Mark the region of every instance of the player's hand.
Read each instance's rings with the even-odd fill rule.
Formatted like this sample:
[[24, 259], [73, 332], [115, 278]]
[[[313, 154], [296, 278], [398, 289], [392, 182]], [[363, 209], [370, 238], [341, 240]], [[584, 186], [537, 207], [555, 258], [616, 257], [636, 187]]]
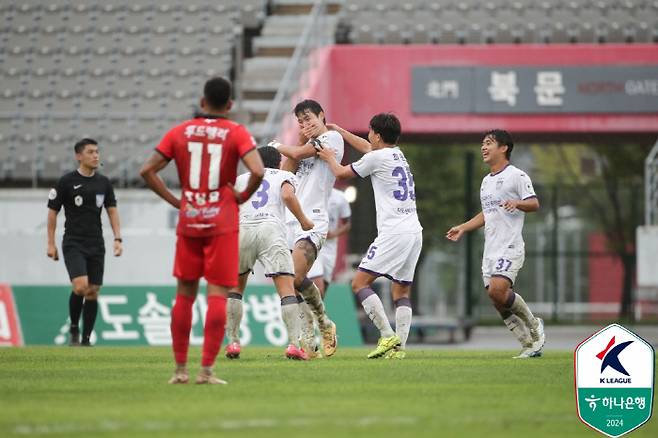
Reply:
[[333, 149], [327, 148], [322, 148], [318, 150], [317, 154], [321, 159], [325, 161], [329, 161], [332, 157], [335, 157], [335, 153]]
[[59, 259], [57, 246], [54, 244], [48, 244], [47, 251], [47, 256], [55, 261], [58, 261]]
[[326, 124], [327, 129], [337, 131], [341, 130], [340, 129], [340, 127], [336, 124], [335, 124], [330, 123]]
[[464, 234], [465, 230], [460, 226], [457, 226], [450, 228], [446, 234], [446, 238], [452, 241], [457, 242], [461, 237]]
[[506, 211], [511, 213], [515, 211], [520, 201], [518, 200], [507, 200], [502, 203], [501, 206]]
[[305, 136], [308, 140], [307, 141], [315, 137], [316, 137], [316, 133], [317, 129], [315, 127], [311, 126], [301, 127], [301, 134]]
[[122, 255], [122, 242], [115, 240], [113, 244], [113, 249], [115, 258], [116, 257], [118, 257]]
[[226, 184], [232, 192], [236, 200], [238, 205], [242, 204], [242, 203], [246, 202], [247, 199], [243, 199], [243, 197], [242, 192], [238, 191], [231, 183]]
[[303, 132], [301, 126], [300, 129], [298, 136], [298, 143], [299, 145], [303, 145], [307, 143], [309, 141], [309, 137], [306, 136]]
[[300, 224], [303, 231], [308, 231], [314, 228], [314, 223], [310, 220], [307, 218], [304, 219]]

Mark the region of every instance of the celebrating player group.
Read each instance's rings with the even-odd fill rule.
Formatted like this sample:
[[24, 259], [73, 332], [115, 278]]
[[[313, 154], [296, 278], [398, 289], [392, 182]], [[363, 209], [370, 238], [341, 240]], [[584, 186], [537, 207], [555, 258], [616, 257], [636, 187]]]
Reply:
[[[349, 207], [330, 207], [335, 180], [370, 177], [374, 191], [378, 234], [363, 257], [351, 284], [355, 297], [380, 333], [379, 343], [367, 358], [403, 359], [412, 321], [411, 288], [423, 241], [422, 227], [418, 218], [413, 171], [398, 143], [402, 131], [399, 119], [391, 113], [375, 114], [369, 122], [367, 140], [333, 124], [327, 124], [323, 107], [314, 100], [303, 100], [292, 109], [299, 126], [299, 144], [287, 145], [274, 140], [260, 149], [244, 127], [227, 119], [232, 103], [230, 82], [215, 77], [205, 84], [200, 115], [170, 129], [140, 172], [151, 190], [180, 211], [173, 273], [178, 282], [176, 300], [172, 311], [171, 332], [176, 369], [169, 383], [188, 383], [187, 355], [194, 302], [201, 276], [208, 281], [208, 301], [201, 366], [196, 384], [226, 384], [212, 370], [226, 330], [228, 335], [227, 358], [238, 359], [241, 352], [239, 329], [243, 313], [242, 299], [250, 273], [258, 260], [273, 281], [281, 301], [281, 317], [288, 331], [287, 359], [306, 360], [334, 355], [337, 348], [336, 326], [325, 310], [323, 296], [332, 274], [333, 262], [335, 247], [330, 250], [329, 261], [321, 254], [328, 241], [350, 228], [339, 221], [350, 217]], [[457, 242], [464, 233], [485, 226], [485, 243], [482, 270], [485, 289], [502, 319], [523, 346], [518, 358], [541, 357], [544, 340], [543, 321], [534, 316], [523, 299], [512, 287], [524, 260], [523, 224], [525, 214], [540, 208], [529, 176], [509, 163], [513, 145], [511, 136], [503, 130], [491, 130], [482, 138], [482, 159], [491, 169], [481, 183], [482, 211], [472, 219], [449, 229], [445, 237]], [[391, 292], [395, 310], [395, 331], [380, 299], [371, 284], [382, 275], [392, 282]], [[157, 173], [174, 160], [183, 192], [180, 198], [169, 190]], [[342, 165], [346, 143], [363, 155], [357, 162]], [[249, 171], [237, 178], [237, 167], [240, 159]], [[316, 341], [316, 326], [320, 334], [320, 343]]]

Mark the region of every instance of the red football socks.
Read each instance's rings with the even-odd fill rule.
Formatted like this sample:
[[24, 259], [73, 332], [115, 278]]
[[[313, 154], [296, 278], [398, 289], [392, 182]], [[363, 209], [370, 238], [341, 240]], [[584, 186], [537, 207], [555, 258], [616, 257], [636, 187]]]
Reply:
[[172, 344], [175, 360], [178, 365], [186, 364], [187, 360], [190, 334], [192, 323], [192, 310], [195, 298], [177, 293], [171, 316], [171, 324]]
[[202, 358], [201, 366], [205, 367], [211, 367], [214, 363], [224, 337], [226, 320], [226, 305], [227, 301], [226, 297], [219, 295], [211, 295], [207, 297], [208, 306], [206, 316], [204, 331], [204, 340]]

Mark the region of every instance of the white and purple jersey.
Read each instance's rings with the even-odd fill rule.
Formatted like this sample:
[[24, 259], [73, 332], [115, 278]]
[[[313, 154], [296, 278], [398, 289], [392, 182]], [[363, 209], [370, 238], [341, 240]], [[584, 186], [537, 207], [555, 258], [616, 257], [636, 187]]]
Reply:
[[[335, 182], [335, 177], [331, 171], [327, 163], [316, 156], [300, 160], [296, 174], [297, 180], [297, 196], [303, 210], [307, 217], [317, 224], [323, 222], [328, 224], [329, 220], [328, 215], [328, 208], [330, 195]], [[324, 148], [328, 148], [334, 151], [338, 163], [342, 160], [344, 152], [344, 142], [342, 136], [336, 131], [329, 130], [318, 137]], [[292, 220], [292, 214], [288, 214], [288, 221]]]
[[488, 174], [483, 178], [480, 192], [481, 204], [485, 222], [485, 242], [483, 258], [497, 258], [509, 250], [524, 249], [524, 243], [522, 235], [525, 213], [518, 209], [513, 212], [508, 212], [501, 206], [504, 201], [513, 200], [525, 200], [536, 196], [531, 180], [525, 172], [510, 164], [496, 174]]
[[361, 177], [371, 176], [376, 208], [378, 235], [416, 233], [422, 231], [422, 227], [419, 221], [417, 214], [414, 179], [404, 154], [398, 147], [389, 147], [369, 152], [351, 166], [354, 172]]
[[[343, 192], [335, 188], [332, 189], [329, 201], [328, 213], [329, 219], [329, 231], [335, 230], [339, 225], [341, 219], [347, 219], [351, 217], [351, 210], [348, 202]], [[335, 238], [326, 241], [323, 247], [323, 251], [333, 254], [334, 259], [337, 251], [337, 239]]]
[[[285, 214], [286, 208], [281, 198], [281, 188], [284, 183], [291, 183], [295, 188], [296, 182], [296, 177], [291, 173], [283, 170], [267, 168], [261, 184], [256, 192], [245, 202], [240, 207], [240, 224], [255, 224], [265, 222], [275, 222], [279, 224], [283, 227], [285, 224]], [[246, 173], [239, 176], [236, 181], [236, 188], [243, 191], [246, 187], [250, 174]]]

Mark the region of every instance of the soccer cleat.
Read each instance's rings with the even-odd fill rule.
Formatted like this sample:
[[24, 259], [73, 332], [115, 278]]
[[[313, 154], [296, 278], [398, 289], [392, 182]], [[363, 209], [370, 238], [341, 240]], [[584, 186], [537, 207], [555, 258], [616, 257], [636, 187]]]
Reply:
[[331, 325], [327, 328], [321, 330], [322, 338], [322, 342], [323, 352], [325, 356], [329, 357], [336, 353], [337, 343], [336, 327], [335, 323], [331, 322]]
[[306, 353], [308, 360], [322, 358], [322, 354], [319, 349], [314, 337], [306, 338], [302, 337], [300, 340], [300, 348]]
[[395, 335], [388, 337], [381, 337], [378, 342], [377, 348], [368, 354], [366, 358], [372, 359], [381, 357], [391, 350], [401, 345], [401, 341], [398, 335], [393, 334]]
[[530, 333], [533, 341], [532, 348], [535, 357], [541, 356], [544, 344], [545, 344], [545, 339], [544, 324], [542, 318], [536, 318], [538, 325], [534, 328], [530, 328]]
[[199, 373], [196, 379], [195, 384], [226, 384], [229, 382], [223, 380], [216, 377], [213, 371], [209, 370], [202, 369]]
[[394, 348], [387, 353], [386, 352], [385, 359], [403, 359], [407, 356], [405, 351], [398, 348]]
[[187, 384], [189, 381], [189, 377], [188, 372], [186, 368], [177, 368], [173, 376], [172, 376], [168, 382], [170, 384]]
[[90, 342], [90, 341], [89, 337], [85, 337], [82, 339], [82, 343], [81, 341], [80, 346], [86, 347], [90, 347], [93, 345]]
[[71, 327], [70, 332], [69, 342], [69, 346], [79, 346], [81, 345], [80, 340], [80, 332], [78, 328], [76, 327]]
[[240, 344], [236, 342], [235, 342], [233, 343], [232, 343], [227, 346], [225, 356], [230, 359], [239, 359], [241, 350]]
[[301, 348], [297, 347], [290, 343], [285, 351], [285, 356], [289, 359], [307, 361], [305, 360], [309, 360], [309, 358], [305, 351]]
[[542, 354], [543, 354], [541, 350], [537, 351], [534, 351], [532, 347], [528, 347], [530, 348], [524, 348], [518, 355], [513, 357], [514, 359], [518, 359], [537, 358], [542, 356]]

